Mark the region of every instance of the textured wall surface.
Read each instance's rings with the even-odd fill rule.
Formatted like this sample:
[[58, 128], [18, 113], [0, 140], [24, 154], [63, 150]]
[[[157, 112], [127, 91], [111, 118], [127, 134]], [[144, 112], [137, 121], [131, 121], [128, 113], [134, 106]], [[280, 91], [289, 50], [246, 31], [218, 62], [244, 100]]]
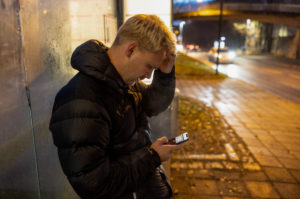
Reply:
[[51, 134], [48, 128], [54, 98], [57, 92], [76, 72], [70, 66], [70, 56], [75, 47], [89, 39], [97, 39], [105, 42], [108, 46], [112, 43], [117, 31], [114, 0], [91, 0], [87, 2], [82, 0], [0, 0], [0, 63], [1, 67], [0, 74], [0, 182], [0, 198], [78, 198], [70, 186], [60, 167], [56, 150], [53, 144]]

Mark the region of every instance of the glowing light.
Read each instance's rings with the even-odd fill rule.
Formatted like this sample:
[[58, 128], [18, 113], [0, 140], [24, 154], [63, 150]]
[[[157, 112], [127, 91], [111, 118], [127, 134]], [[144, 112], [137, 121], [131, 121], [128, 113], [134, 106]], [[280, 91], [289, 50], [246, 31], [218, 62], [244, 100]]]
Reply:
[[182, 44], [182, 40], [183, 26], [184, 26], [186, 22], [185, 21], [181, 21], [179, 25], [179, 28], [180, 36], [179, 40]]
[[183, 49], [184, 49], [182, 44], [177, 44], [176, 46], [176, 50], [179, 51], [183, 51]]
[[[225, 46], [225, 42], [223, 41], [220, 42], [220, 47], [220, 48], [224, 48]], [[218, 41], [214, 41], [214, 47], [217, 48], [219, 47], [218, 45], [219, 43]]]
[[235, 58], [236, 57], [236, 53], [234, 51], [230, 51], [228, 54], [228, 58], [231, 59]]
[[216, 52], [214, 56], [215, 56], [216, 59], [218, 57], [220, 60], [222, 57], [222, 55], [220, 53], [219, 56]]
[[215, 15], [219, 15], [220, 11], [218, 10], [210, 10], [206, 9], [208, 10], [203, 10], [198, 12], [199, 15], [202, 16], [208, 16]]
[[220, 48], [224, 48], [225, 47], [225, 43], [226, 42], [222, 41], [220, 43]]
[[217, 48], [218, 48], [218, 41], [214, 41], [214, 47]]
[[180, 23], [180, 27], [183, 27], [184, 26], [186, 22], [185, 21], [181, 21]]
[[[241, 71], [237, 65], [233, 64], [230, 64], [226, 65], [220, 65], [218, 69], [219, 71], [220, 72], [225, 74], [232, 78], [237, 78], [241, 76]], [[216, 69], [216, 65], [215, 66], [214, 64], [213, 69]]]
[[287, 37], [288, 36], [288, 32], [287, 27], [281, 27], [278, 34], [280, 37]]
[[251, 21], [252, 20], [248, 19], [246, 21], [248, 29], [250, 27]]
[[154, 0], [149, 1], [147, 0], [127, 0], [125, 1], [124, 2], [124, 8], [125, 20], [126, 20], [133, 15], [142, 13], [145, 14], [154, 14], [160, 17], [165, 24], [171, 29], [171, 6], [170, 1]]

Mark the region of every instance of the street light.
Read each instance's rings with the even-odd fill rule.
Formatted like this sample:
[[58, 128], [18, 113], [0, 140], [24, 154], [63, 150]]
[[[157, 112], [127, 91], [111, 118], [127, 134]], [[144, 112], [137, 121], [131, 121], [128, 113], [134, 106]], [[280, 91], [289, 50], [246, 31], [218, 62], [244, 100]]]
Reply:
[[180, 40], [180, 44], [182, 44], [183, 36], [182, 38], [183, 32], [183, 26], [184, 26], [186, 22], [185, 21], [181, 21], [179, 25], [179, 30], [180, 38], [179, 36]]
[[250, 28], [251, 22], [251, 20], [249, 19], [246, 20], [247, 28]]
[[221, 40], [222, 25], [223, 9], [223, 4], [224, 0], [220, 0], [220, 11], [219, 18], [218, 39], [218, 43], [217, 56], [218, 54], [216, 61], [216, 68], [215, 72], [216, 74], [220, 73], [218, 71], [219, 63], [219, 59]]

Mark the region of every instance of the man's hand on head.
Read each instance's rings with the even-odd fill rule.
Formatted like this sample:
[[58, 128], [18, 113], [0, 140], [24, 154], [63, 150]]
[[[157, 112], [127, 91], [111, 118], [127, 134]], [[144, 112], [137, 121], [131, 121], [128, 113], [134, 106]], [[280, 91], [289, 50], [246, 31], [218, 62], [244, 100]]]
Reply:
[[175, 62], [176, 56], [177, 55], [168, 53], [165, 58], [164, 60], [159, 68], [161, 72], [166, 73], [170, 73], [172, 70]]

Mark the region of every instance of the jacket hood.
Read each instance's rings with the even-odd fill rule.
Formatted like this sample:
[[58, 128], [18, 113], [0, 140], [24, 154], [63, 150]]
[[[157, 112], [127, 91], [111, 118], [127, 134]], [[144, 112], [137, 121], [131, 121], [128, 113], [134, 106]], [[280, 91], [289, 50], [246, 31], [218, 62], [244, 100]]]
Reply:
[[114, 87], [128, 88], [128, 87], [124, 82], [121, 77], [112, 64], [107, 53], [108, 49], [104, 44], [96, 40], [89, 40], [76, 48], [72, 55], [71, 60], [71, 64], [73, 68], [85, 74], [93, 77], [98, 80], [103, 81]]

